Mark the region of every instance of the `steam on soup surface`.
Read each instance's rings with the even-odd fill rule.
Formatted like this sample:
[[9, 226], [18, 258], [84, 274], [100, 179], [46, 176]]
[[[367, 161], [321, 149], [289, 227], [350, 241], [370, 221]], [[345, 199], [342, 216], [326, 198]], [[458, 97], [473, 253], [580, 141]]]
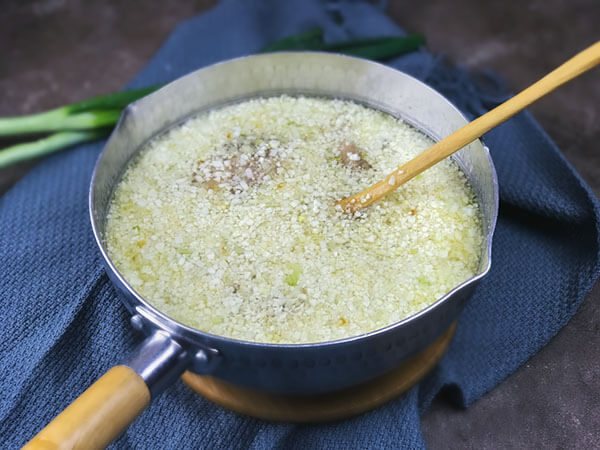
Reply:
[[439, 163], [376, 204], [349, 217], [334, 207], [335, 201], [363, 189], [433, 144], [421, 131], [389, 115], [348, 101], [284, 96], [252, 100], [204, 113], [152, 140], [128, 167], [113, 196], [107, 222], [106, 243], [111, 260], [132, 287], [158, 309], [185, 324], [212, 334], [257, 342], [298, 343], [327, 341], [357, 335], [392, 324], [423, 309], [477, 272], [482, 242], [481, 219], [475, 196], [459, 168], [450, 159]]

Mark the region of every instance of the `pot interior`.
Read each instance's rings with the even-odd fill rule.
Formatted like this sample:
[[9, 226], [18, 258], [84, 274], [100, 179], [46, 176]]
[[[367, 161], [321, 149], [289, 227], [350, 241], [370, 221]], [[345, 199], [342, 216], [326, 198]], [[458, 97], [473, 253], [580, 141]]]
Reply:
[[[131, 159], [149, 140], [200, 112], [257, 97], [277, 96], [282, 94], [326, 97], [350, 100], [387, 113], [404, 120], [435, 140], [439, 140], [465, 124], [466, 120], [454, 106], [438, 93], [412, 77], [383, 65], [356, 58], [320, 53], [276, 53], [242, 58], [214, 65], [189, 74], [131, 105], [125, 111], [97, 163], [90, 191], [90, 212], [95, 235], [113, 279], [126, 294], [126, 304], [133, 313], [141, 306], [152, 314], [162, 325], [177, 334], [186, 327], [167, 317], [139, 296], [118, 273], [108, 257], [103, 242], [105, 220], [113, 191]], [[479, 141], [475, 141], [452, 156], [466, 176], [478, 198], [482, 214], [484, 242], [481, 251], [479, 273], [473, 278], [477, 278], [489, 270], [491, 237], [495, 225], [497, 210], [497, 186], [495, 172], [488, 151]], [[187, 333], [202, 333], [188, 327]]]

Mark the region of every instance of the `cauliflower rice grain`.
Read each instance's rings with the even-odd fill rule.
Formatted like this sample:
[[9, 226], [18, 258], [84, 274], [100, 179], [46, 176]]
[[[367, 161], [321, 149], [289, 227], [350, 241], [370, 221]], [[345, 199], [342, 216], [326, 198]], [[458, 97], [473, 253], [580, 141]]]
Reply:
[[348, 101], [282, 96], [248, 101], [201, 114], [149, 142], [129, 167], [114, 194], [107, 221], [106, 244], [112, 262], [133, 288], [159, 310], [187, 325], [212, 334], [258, 342], [281, 343], [321, 342], [358, 335], [392, 324], [419, 311], [477, 272], [482, 244], [481, 217], [474, 194], [461, 171], [452, 160], [444, 160], [372, 206], [347, 217], [334, 207], [335, 201], [362, 190], [430, 146], [433, 142], [418, 130], [386, 114]]

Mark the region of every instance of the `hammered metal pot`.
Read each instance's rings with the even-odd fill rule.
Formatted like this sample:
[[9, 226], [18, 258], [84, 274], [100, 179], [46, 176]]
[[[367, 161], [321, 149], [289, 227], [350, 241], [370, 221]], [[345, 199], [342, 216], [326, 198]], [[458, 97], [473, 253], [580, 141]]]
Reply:
[[[463, 115], [443, 96], [414, 78], [396, 70], [367, 60], [323, 53], [295, 52], [244, 57], [204, 68], [183, 77], [127, 107], [98, 160], [91, 183], [89, 201], [92, 228], [109, 276], [122, 295], [122, 301], [130, 312], [133, 327], [148, 337], [123, 366], [135, 372], [149, 394], [148, 401], [187, 370], [200, 374], [208, 374], [234, 384], [270, 392], [289, 394], [312, 394], [335, 390], [362, 383], [394, 368], [430, 344], [456, 320], [479, 280], [488, 272], [491, 262], [491, 243], [498, 210], [498, 191], [496, 175], [488, 150], [480, 141], [475, 141], [452, 156], [463, 171], [476, 193], [483, 216], [484, 237], [478, 273], [420, 312], [399, 322], [366, 334], [336, 341], [289, 345], [256, 343], [216, 336], [186, 326], [165, 315], [135, 291], [113, 265], [104, 246], [105, 222], [112, 194], [130, 160], [148, 140], [197, 113], [250, 98], [285, 94], [329, 97], [352, 100], [401, 118], [421, 130], [436, 141], [468, 123]], [[122, 424], [123, 429], [135, 416], [135, 411]], [[68, 408], [77, 407], [80, 398]]]

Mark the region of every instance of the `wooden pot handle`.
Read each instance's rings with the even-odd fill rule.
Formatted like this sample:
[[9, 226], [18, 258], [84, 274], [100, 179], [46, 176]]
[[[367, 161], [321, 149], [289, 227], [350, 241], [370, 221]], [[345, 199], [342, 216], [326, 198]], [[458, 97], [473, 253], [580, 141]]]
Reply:
[[22, 448], [26, 449], [97, 449], [104, 448], [124, 430], [141, 412], [150, 402], [150, 392], [144, 381], [138, 374], [128, 367], [120, 365], [112, 368], [98, 380]]

